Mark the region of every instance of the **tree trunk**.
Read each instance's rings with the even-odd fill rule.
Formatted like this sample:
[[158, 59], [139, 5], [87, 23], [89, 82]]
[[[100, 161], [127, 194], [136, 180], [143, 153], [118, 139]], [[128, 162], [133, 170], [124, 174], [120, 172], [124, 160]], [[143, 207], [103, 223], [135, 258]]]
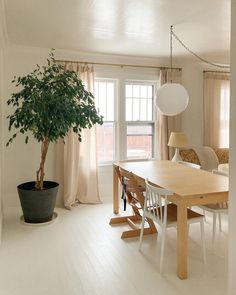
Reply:
[[48, 138], [46, 138], [42, 141], [41, 148], [41, 159], [40, 166], [36, 173], [36, 181], [35, 188], [38, 190], [42, 190], [43, 188], [44, 175], [45, 175], [44, 171], [44, 167], [47, 153], [50, 142], [49, 142]]

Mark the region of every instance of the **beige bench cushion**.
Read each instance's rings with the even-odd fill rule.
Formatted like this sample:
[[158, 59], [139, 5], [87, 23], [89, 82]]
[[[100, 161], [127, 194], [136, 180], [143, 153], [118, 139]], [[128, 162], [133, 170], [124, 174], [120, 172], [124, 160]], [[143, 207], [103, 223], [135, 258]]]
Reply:
[[[183, 161], [194, 163], [199, 165], [202, 166], [202, 169], [205, 169], [210, 171], [213, 169], [217, 169], [219, 164], [221, 164], [228, 163], [229, 159], [229, 149], [227, 148], [214, 148], [210, 149], [215, 152], [213, 153], [217, 156], [216, 157], [215, 161], [208, 161], [211, 157], [211, 160], [213, 160], [212, 154], [209, 158], [209, 154], [210, 153], [206, 154], [206, 158], [207, 159], [203, 160], [204, 156], [204, 149], [206, 150], [207, 147], [200, 147], [197, 149], [202, 150], [202, 155], [201, 159], [200, 159], [198, 154], [196, 148], [194, 148], [184, 149], [180, 150], [180, 155]], [[210, 162], [209, 167], [203, 167], [209, 164], [206, 163]]]

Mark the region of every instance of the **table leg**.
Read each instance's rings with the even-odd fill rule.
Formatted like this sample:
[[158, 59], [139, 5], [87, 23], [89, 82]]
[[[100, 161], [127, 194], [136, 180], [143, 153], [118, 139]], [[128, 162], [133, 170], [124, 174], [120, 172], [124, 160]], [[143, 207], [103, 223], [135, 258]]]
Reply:
[[187, 225], [187, 206], [183, 203], [182, 205], [181, 202], [178, 204], [177, 211], [177, 273], [180, 279], [186, 279], [187, 277], [187, 262], [188, 264], [187, 257], [188, 238]]
[[119, 212], [119, 207], [118, 190], [118, 176], [116, 171], [116, 167], [117, 166], [113, 165], [113, 210], [114, 214], [118, 214]]

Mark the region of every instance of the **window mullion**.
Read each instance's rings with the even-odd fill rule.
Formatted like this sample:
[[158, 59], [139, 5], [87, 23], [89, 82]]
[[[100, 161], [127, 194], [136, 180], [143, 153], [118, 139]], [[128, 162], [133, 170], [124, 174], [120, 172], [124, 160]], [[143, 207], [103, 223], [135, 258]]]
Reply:
[[127, 143], [126, 132], [127, 127], [126, 126], [126, 111], [125, 104], [126, 106], [125, 93], [125, 83], [124, 79], [120, 79], [120, 84], [119, 91], [120, 89], [119, 96], [119, 125], [118, 139], [119, 145], [119, 150], [118, 159], [121, 160], [125, 159], [126, 157], [126, 147]]

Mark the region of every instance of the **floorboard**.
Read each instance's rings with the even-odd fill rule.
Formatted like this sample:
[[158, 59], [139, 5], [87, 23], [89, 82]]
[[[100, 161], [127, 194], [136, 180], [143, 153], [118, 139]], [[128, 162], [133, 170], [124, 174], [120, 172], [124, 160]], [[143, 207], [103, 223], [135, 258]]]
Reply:
[[141, 254], [138, 250], [138, 238], [132, 238], [124, 240], [119, 239], [126, 225], [109, 226], [109, 220], [113, 216], [111, 202], [97, 205], [80, 205], [71, 211], [64, 209], [56, 209], [59, 217], [53, 224], [37, 227], [25, 225], [20, 222], [21, 212], [19, 208], [10, 208], [5, 211], [3, 233], [0, 254], [0, 295], [7, 295], [119, 295], [123, 294], [136, 295], [153, 294], [174, 295], [179, 294], [184, 295], [207, 294], [222, 295], [227, 294], [227, 215], [223, 215], [223, 232], [217, 231], [215, 252], [211, 252], [211, 236], [212, 232], [211, 215], [207, 215], [207, 221], [205, 227], [207, 250], [207, 265], [203, 264], [201, 249], [199, 224], [192, 225], [190, 229], [189, 248], [189, 279], [181, 281], [176, 275], [176, 229], [168, 229], [163, 274], [159, 274], [159, 250], [158, 235], [145, 236]]

